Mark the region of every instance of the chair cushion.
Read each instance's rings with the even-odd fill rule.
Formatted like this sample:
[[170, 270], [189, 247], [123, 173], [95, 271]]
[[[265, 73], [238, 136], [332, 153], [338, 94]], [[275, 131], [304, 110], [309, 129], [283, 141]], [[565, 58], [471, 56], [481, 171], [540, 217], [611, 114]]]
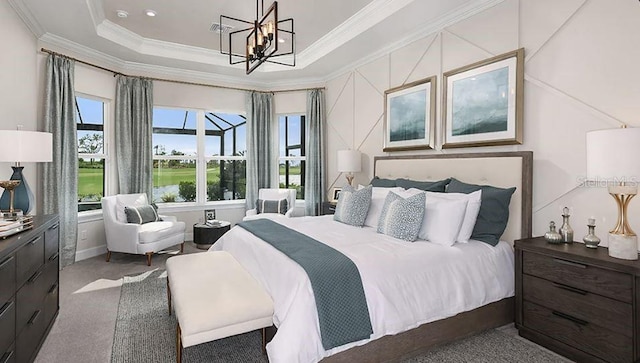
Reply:
[[139, 243], [153, 243], [180, 233], [184, 233], [185, 229], [185, 222], [158, 221], [160, 222], [153, 222], [142, 224], [139, 228]]
[[256, 209], [258, 214], [265, 213], [274, 213], [285, 214], [288, 210], [288, 203], [287, 199], [271, 200], [261, 199], [256, 200]]
[[125, 206], [125, 212], [127, 223], [143, 224], [153, 222], [161, 221], [161, 219], [158, 215], [157, 210], [157, 206], [154, 204], [150, 205], [136, 206]]
[[149, 204], [145, 193], [138, 193], [136, 194], [120, 194], [116, 195], [116, 221], [123, 223], [127, 223], [127, 218], [125, 212], [125, 207], [130, 206], [141, 206]]

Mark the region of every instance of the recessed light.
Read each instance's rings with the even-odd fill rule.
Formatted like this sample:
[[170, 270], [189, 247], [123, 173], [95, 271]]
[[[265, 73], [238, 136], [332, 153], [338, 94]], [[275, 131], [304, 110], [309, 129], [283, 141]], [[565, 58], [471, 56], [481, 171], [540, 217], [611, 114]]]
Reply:
[[157, 15], [156, 11], [150, 9], [146, 9], [148, 10], [145, 10], [145, 14], [150, 17], [155, 17]]
[[285, 39], [281, 38], [278, 38], [278, 42], [281, 43], [285, 43]]
[[128, 12], [127, 12], [123, 10], [117, 10], [116, 13], [119, 18], [127, 18], [128, 16]]

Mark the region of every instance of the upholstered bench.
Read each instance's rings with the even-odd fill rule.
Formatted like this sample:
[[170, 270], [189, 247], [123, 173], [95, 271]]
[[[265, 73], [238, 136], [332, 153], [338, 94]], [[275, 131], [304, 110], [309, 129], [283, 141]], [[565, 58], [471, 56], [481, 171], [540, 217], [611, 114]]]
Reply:
[[216, 251], [170, 257], [166, 262], [169, 315], [174, 308], [178, 322], [176, 332], [177, 363], [181, 362], [183, 348], [255, 330], [262, 329], [262, 339], [263, 351], [266, 343], [265, 328], [272, 326], [273, 303], [271, 298], [258, 283], [228, 252]]

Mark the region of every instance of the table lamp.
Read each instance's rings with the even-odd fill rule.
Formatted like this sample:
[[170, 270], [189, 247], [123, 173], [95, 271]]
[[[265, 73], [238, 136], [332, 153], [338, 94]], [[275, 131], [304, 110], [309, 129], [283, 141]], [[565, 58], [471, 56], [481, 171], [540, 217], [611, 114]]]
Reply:
[[629, 260], [638, 260], [638, 249], [637, 236], [628, 224], [627, 208], [631, 199], [637, 194], [638, 189], [637, 184], [640, 179], [640, 163], [637, 158], [640, 153], [640, 128], [625, 128], [592, 131], [587, 133], [586, 140], [587, 181], [597, 182], [598, 186], [602, 181], [607, 185], [609, 193], [615, 200], [617, 204], [618, 216], [617, 223], [609, 233], [608, 238], [609, 243], [608, 250], [611, 257]]
[[[20, 182], [13, 191], [13, 209], [20, 210], [27, 215], [34, 205], [33, 201], [34, 197], [22, 173], [23, 167], [20, 163], [29, 162], [48, 162], [52, 161], [52, 133], [18, 130], [0, 130], [0, 162], [15, 162], [15, 166], [12, 166], [13, 172], [10, 180], [19, 180]], [[5, 190], [0, 199], [0, 209], [5, 210], [11, 209], [11, 194], [9, 190]]]
[[338, 172], [343, 172], [347, 173], [346, 178], [349, 185], [352, 185], [354, 175], [352, 174], [361, 171], [361, 153], [357, 150], [339, 150], [337, 153], [337, 166]]

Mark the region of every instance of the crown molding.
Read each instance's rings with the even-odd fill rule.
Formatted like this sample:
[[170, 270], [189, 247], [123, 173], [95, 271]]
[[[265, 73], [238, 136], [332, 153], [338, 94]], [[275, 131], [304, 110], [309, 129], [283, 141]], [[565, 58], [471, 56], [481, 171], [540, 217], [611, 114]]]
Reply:
[[44, 28], [41, 25], [36, 19], [26, 5], [25, 5], [23, 0], [8, 0], [8, 2], [13, 9], [30, 31], [34, 34], [36, 38], [40, 38], [45, 32]]
[[447, 27], [499, 4], [506, 0], [477, 0], [473, 2], [455, 9], [441, 17], [436, 22], [426, 22], [417, 28], [414, 32], [410, 33], [397, 41], [364, 56], [359, 60], [346, 65], [327, 75], [324, 79], [328, 81], [350, 71], [358, 68], [408, 45], [420, 39], [425, 38], [441, 31]]
[[299, 60], [300, 68], [304, 68], [315, 62], [327, 54], [333, 51], [403, 8], [415, 0], [374, 0], [341, 24], [319, 39], [303, 51], [299, 53]]
[[102, 0], [86, 0], [87, 7], [89, 11], [94, 27], [96, 27], [106, 19]]

